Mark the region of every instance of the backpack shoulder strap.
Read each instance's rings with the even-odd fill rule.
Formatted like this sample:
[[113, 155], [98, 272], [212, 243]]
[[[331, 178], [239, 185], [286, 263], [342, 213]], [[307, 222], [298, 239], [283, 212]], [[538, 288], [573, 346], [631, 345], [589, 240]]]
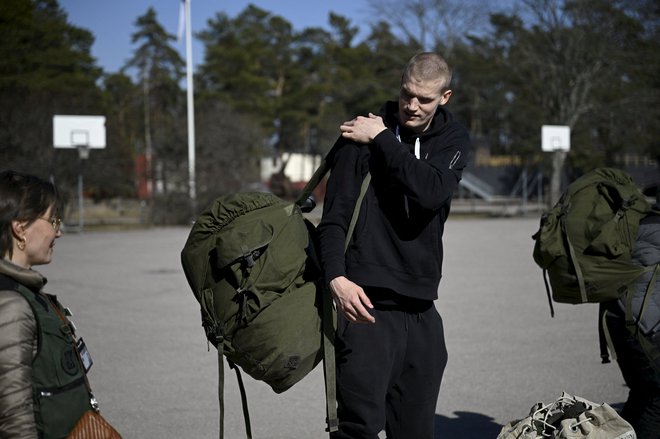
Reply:
[[[334, 343], [335, 326], [333, 302], [331, 294], [327, 286], [324, 286], [322, 290], [323, 297], [322, 302], [323, 347], [324, 355], [323, 359], [326, 395], [327, 423], [327, 431], [331, 433], [338, 430], [338, 420], [336, 404], [336, 371]], [[361, 185], [360, 192], [355, 204], [345, 241], [344, 250], [346, 252], [352, 236], [358, 219], [361, 206], [371, 180], [371, 174], [367, 173]]]
[[346, 251], [350, 242], [352, 236], [359, 216], [359, 212], [361, 208], [362, 203], [371, 180], [371, 174], [368, 172], [364, 178], [361, 187], [360, 192], [355, 204], [349, 227], [347, 231], [344, 248], [344, 251]]
[[329, 172], [337, 150], [341, 148], [346, 142], [341, 136], [322, 160], [321, 163], [303, 189], [297, 200], [296, 199], [295, 204], [301, 207], [304, 212], [313, 210], [315, 204], [312, 199], [310, 203], [310, 196], [314, 190], [323, 179], [328, 172]]

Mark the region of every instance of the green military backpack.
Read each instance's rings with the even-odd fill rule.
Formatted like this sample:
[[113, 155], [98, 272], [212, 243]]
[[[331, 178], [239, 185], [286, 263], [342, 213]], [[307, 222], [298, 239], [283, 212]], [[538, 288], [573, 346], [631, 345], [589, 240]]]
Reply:
[[570, 184], [554, 207], [542, 216], [539, 230], [532, 236], [535, 241], [533, 259], [549, 278], [553, 298], [556, 302], [576, 304], [589, 302], [596, 303], [617, 299], [626, 293], [629, 286], [647, 270], [631, 262], [631, 252], [636, 238], [640, 220], [651, 211], [651, 206], [628, 174], [621, 170], [610, 168], [600, 168], [587, 173]]
[[[236, 365], [255, 379], [265, 381], [277, 394], [285, 391], [303, 378], [323, 359], [326, 380], [327, 420], [329, 432], [337, 430], [335, 397], [334, 328], [334, 312], [330, 294], [323, 284], [315, 246], [315, 228], [302, 214], [310, 195], [328, 170], [331, 151], [322, 163], [295, 203], [285, 201], [270, 193], [248, 192], [224, 196], [217, 199], [196, 220], [181, 254], [182, 265], [188, 282], [200, 306], [202, 324], [209, 342], [217, 348], [219, 360], [220, 437], [223, 438], [223, 354], [237, 374], [243, 405], [247, 437], [251, 437], [249, 415], [241, 377]], [[370, 180], [366, 177], [351, 222], [348, 237], [352, 234], [360, 204]]]
[[[653, 209], [627, 172], [611, 168], [600, 168], [587, 173], [570, 184], [554, 207], [542, 216], [539, 229], [533, 236], [535, 243], [533, 254], [534, 261], [542, 269], [552, 316], [554, 316], [552, 301], [574, 304], [585, 303], [602, 303], [621, 298], [628, 293], [632, 285], [646, 272], [655, 270], [646, 292], [648, 296], [655, 282], [658, 267], [646, 267], [633, 263], [631, 256], [636, 239], [640, 221]], [[629, 328], [644, 346], [648, 345], [634, 325], [631, 301], [627, 300], [626, 319], [633, 323]], [[602, 329], [604, 308], [601, 306], [601, 356], [604, 362], [609, 362], [605, 334]]]

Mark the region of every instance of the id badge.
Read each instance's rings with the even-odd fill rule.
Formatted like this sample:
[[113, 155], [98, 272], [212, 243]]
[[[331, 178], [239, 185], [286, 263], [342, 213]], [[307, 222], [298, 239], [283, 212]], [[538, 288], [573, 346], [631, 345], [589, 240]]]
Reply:
[[85, 373], [89, 372], [93, 364], [92, 358], [82, 338], [77, 341], [76, 347], [83, 366], [85, 370]]

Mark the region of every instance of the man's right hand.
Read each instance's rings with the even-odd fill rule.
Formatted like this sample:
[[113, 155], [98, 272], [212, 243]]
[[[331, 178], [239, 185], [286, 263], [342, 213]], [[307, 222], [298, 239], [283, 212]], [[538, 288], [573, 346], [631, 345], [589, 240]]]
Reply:
[[359, 143], [366, 144], [371, 143], [376, 136], [386, 129], [386, 127], [381, 117], [373, 114], [374, 113], [369, 113], [368, 117], [359, 116], [352, 120], [344, 122], [340, 127], [342, 137], [352, 140]]
[[373, 306], [362, 288], [342, 275], [331, 280], [329, 285], [338, 309], [345, 317], [348, 321], [358, 323], [375, 323], [375, 318], [369, 313], [368, 309], [373, 309]]

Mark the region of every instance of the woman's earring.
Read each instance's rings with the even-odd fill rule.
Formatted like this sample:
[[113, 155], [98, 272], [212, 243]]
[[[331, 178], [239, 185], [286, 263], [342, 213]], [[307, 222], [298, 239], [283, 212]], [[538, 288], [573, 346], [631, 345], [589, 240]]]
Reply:
[[24, 235], [18, 243], [17, 242], [17, 246], [21, 251], [25, 250], [26, 244], [26, 239]]

